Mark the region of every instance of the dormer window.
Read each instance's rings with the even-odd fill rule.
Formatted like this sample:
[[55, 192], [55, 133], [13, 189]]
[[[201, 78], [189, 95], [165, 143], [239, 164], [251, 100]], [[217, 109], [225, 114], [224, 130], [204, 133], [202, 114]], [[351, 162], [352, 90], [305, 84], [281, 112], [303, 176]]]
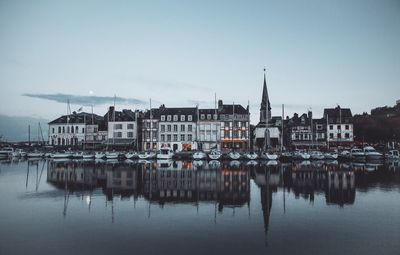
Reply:
[[218, 119], [218, 115], [216, 114], [213, 115], [214, 120], [217, 120]]
[[188, 121], [192, 121], [192, 115], [188, 115]]
[[205, 118], [205, 114], [201, 114], [201, 119], [204, 120]]
[[211, 114], [207, 114], [207, 120], [211, 120]]
[[168, 115], [167, 117], [167, 121], [171, 121], [171, 115]]
[[185, 115], [181, 115], [180, 118], [181, 121], [185, 121]]
[[178, 115], [174, 115], [173, 117], [173, 121], [178, 121]]
[[165, 115], [161, 115], [161, 121], [165, 121]]

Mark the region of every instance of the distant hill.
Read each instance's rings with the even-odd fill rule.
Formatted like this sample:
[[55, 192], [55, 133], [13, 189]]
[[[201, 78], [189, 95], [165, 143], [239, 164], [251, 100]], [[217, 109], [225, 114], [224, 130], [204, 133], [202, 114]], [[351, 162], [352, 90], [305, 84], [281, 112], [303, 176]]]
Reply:
[[44, 139], [47, 140], [48, 134], [48, 126], [47, 124], [49, 121], [45, 119], [28, 117], [19, 117], [3, 115], [0, 115], [0, 140], [3, 141], [11, 142], [28, 141], [28, 125], [32, 126], [31, 127], [31, 141], [37, 141], [38, 133], [38, 123], [40, 122], [41, 127]]

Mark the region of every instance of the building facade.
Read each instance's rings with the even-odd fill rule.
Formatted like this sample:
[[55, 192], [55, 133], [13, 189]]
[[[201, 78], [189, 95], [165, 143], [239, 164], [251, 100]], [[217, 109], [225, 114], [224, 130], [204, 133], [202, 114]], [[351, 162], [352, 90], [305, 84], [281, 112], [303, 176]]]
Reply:
[[220, 133], [221, 137], [220, 142], [220, 146], [221, 150], [225, 151], [232, 150], [244, 151], [249, 149], [250, 143], [250, 119], [249, 106], [245, 109], [242, 105], [238, 104], [223, 104], [223, 100], [218, 100], [218, 116], [221, 122], [221, 129]]
[[184, 151], [197, 150], [198, 137], [197, 132], [198, 110], [196, 107], [168, 108], [163, 105], [158, 109], [159, 117], [160, 117], [159, 124], [158, 140], [157, 147], [158, 149], [168, 147], [175, 151]]
[[79, 113], [74, 112], [71, 114], [62, 116], [48, 123], [49, 127], [49, 138], [48, 136], [49, 145], [56, 146], [82, 146], [86, 143], [87, 133], [87, 126], [90, 125], [93, 129], [99, 130], [99, 126], [101, 127], [103, 124], [103, 118], [97, 115], [83, 112]]
[[198, 124], [197, 122], [198, 131], [197, 138], [198, 136], [198, 150], [209, 151], [213, 149], [217, 149], [220, 150], [221, 128], [221, 122], [218, 117], [218, 109], [198, 109]]
[[324, 117], [326, 121], [327, 131], [327, 142], [328, 146], [348, 146], [352, 144], [354, 140], [353, 129], [353, 120], [351, 110], [348, 108], [342, 108], [338, 106], [335, 108], [328, 108], [324, 109]]
[[121, 148], [137, 149], [137, 126], [138, 128], [137, 119], [137, 112], [130, 110], [125, 109], [121, 111], [116, 111], [113, 106], [111, 106], [105, 116], [108, 133], [107, 138], [108, 136], [107, 145], [108, 147], [117, 148], [117, 147]]
[[141, 126], [141, 131], [142, 135], [141, 136], [142, 150], [157, 150], [158, 143], [159, 139], [158, 138], [159, 124], [160, 118], [159, 113], [159, 109], [154, 109], [154, 108], [145, 112], [141, 121], [142, 125]]

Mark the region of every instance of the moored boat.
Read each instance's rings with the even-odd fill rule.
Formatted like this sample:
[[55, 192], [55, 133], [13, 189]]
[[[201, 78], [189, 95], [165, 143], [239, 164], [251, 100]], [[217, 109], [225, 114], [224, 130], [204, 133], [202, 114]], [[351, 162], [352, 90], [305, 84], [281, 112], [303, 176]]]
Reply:
[[311, 158], [310, 154], [306, 153], [308, 152], [300, 151], [296, 151], [293, 153], [293, 157], [294, 159], [303, 160], [309, 160]]
[[208, 157], [212, 160], [217, 160], [221, 158], [222, 154], [220, 151], [216, 150], [212, 150], [208, 155]]
[[366, 155], [365, 155], [364, 151], [358, 148], [354, 148], [350, 150], [350, 155], [351, 159], [358, 160], [364, 160], [366, 159]]
[[168, 147], [163, 147], [165, 148], [161, 148], [157, 154], [157, 159], [171, 159], [173, 157], [174, 153], [172, 149]]
[[73, 156], [73, 153], [71, 152], [56, 152], [58, 153], [53, 153], [50, 157], [54, 159], [70, 158], [74, 157]]
[[258, 154], [256, 152], [252, 151], [250, 152], [249, 152], [245, 154], [245, 158], [249, 160], [256, 160], [258, 158]]
[[44, 153], [38, 151], [35, 151], [27, 153], [27, 157], [30, 158], [40, 158], [44, 156]]
[[383, 154], [382, 154], [377, 151], [371, 146], [367, 146], [363, 149], [366, 159], [369, 160], [379, 160], [383, 158]]
[[390, 150], [385, 156], [386, 159], [392, 160], [396, 160], [400, 159], [400, 155], [398, 150]]
[[207, 156], [207, 154], [201, 151], [198, 151], [194, 152], [192, 157], [193, 157], [194, 160], [202, 160], [206, 158]]
[[324, 155], [325, 159], [330, 160], [334, 160], [338, 159], [338, 154], [334, 152], [328, 152], [324, 153]]
[[102, 159], [106, 158], [106, 157], [105, 153], [101, 152], [96, 152], [95, 155], [95, 159]]
[[118, 159], [119, 155], [119, 153], [115, 152], [107, 152], [106, 151], [105, 156], [107, 160], [112, 159]]
[[270, 153], [266, 151], [265, 151], [261, 153], [260, 158], [266, 160], [276, 160], [280, 157], [278, 155], [274, 153]]
[[2, 148], [0, 151], [0, 158], [2, 158], [2, 159], [11, 157], [13, 152], [14, 152], [14, 149], [11, 147], [4, 147], [6, 148]]
[[241, 158], [241, 154], [240, 153], [235, 151], [232, 151], [228, 153], [228, 155], [229, 159], [233, 160], [237, 160]]
[[313, 160], [323, 160], [325, 157], [323, 153], [319, 151], [312, 151], [308, 154], [310, 154], [310, 158]]
[[138, 156], [139, 159], [152, 159], [156, 158], [156, 153], [155, 153], [151, 151], [145, 151], [138, 154]]
[[125, 153], [126, 160], [127, 159], [131, 159], [138, 158], [138, 153], [136, 152], [129, 152]]

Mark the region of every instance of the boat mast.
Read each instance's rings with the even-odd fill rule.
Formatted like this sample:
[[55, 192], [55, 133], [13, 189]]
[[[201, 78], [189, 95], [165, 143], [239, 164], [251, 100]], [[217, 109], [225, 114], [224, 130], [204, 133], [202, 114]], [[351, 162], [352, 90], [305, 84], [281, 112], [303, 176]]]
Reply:
[[[113, 116], [113, 124], [114, 125], [115, 125], [115, 104], [116, 96], [114, 93], [114, 101]], [[113, 148], [114, 150], [115, 148], [115, 137], [113, 133]], [[114, 130], [114, 127], [115, 126], [113, 126], [113, 131], [115, 134]]]
[[152, 131], [152, 112], [151, 97], [150, 100], [150, 150], [153, 151], [153, 146]]
[[235, 117], [235, 113], [234, 108], [235, 104], [234, 101], [232, 106], [233, 108], [233, 112], [232, 117], [233, 115], [232, 120], [232, 150], [234, 150], [234, 131]]
[[329, 120], [329, 116], [327, 113], [326, 118], [326, 128], [327, 130], [326, 134], [327, 138], [326, 137], [327, 141], [327, 148], [329, 151], [329, 140], [328, 129], [329, 123], [328, 118]]
[[281, 155], [283, 151], [283, 147], [284, 131], [284, 104], [282, 104], [282, 115], [281, 130]]
[[[215, 92], [214, 95], [214, 112], [215, 110], [213, 118], [215, 122], [216, 140], [215, 138], [216, 147], [217, 151], [218, 149], [218, 120], [217, 109], [216, 94]], [[217, 117], [215, 120], [214, 117], [215, 116]]]

